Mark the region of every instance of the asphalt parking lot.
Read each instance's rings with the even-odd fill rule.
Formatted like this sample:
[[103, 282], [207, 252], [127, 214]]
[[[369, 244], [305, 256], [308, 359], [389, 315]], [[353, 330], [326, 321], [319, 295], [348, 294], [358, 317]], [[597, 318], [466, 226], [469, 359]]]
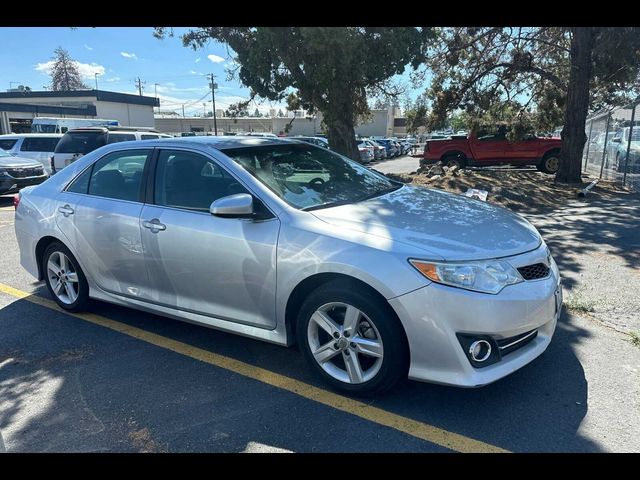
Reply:
[[[564, 311], [552, 344], [541, 357], [509, 377], [481, 389], [462, 389], [405, 381], [390, 393], [375, 399], [350, 398], [334, 393], [318, 381], [297, 351], [95, 301], [89, 314], [71, 315], [58, 310], [42, 283], [35, 282], [20, 266], [13, 224], [11, 197], [0, 197], [0, 432], [8, 452], [404, 452], [560, 452], [640, 452], [640, 348], [632, 345], [627, 335], [593, 315]], [[621, 286], [638, 281], [640, 206], [633, 202], [622, 210], [616, 205], [618, 227], [602, 228], [611, 222], [614, 206], [601, 205], [599, 214], [589, 213], [590, 222], [576, 213], [536, 219], [549, 242], [571, 289], [585, 283], [585, 274], [593, 282], [606, 280], [589, 272], [589, 258], [619, 259], [609, 274], [618, 275]], [[638, 313], [634, 300], [626, 305], [632, 326]], [[579, 248], [583, 244], [598, 244], [603, 248]]]

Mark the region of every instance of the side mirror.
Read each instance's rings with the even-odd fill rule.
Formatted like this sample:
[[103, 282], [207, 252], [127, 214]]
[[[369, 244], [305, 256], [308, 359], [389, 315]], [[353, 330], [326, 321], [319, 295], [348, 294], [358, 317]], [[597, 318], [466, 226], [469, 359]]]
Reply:
[[220, 217], [233, 218], [248, 218], [252, 217], [254, 213], [253, 198], [251, 195], [245, 193], [241, 193], [223, 197], [216, 200], [212, 203], [209, 210], [212, 215]]

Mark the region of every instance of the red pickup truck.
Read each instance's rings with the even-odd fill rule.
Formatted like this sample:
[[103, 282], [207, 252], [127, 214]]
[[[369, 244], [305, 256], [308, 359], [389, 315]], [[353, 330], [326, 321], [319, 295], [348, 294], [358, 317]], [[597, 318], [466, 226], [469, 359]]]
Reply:
[[427, 140], [424, 151], [422, 163], [428, 164], [440, 161], [449, 166], [455, 165], [461, 168], [468, 166], [483, 166], [508, 164], [513, 165], [535, 165], [540, 171], [551, 174], [555, 174], [559, 166], [561, 140], [552, 138], [541, 138], [533, 136], [523, 140], [512, 142], [507, 140], [505, 129], [494, 129], [493, 132], [473, 132], [466, 136], [454, 136], [445, 139]]

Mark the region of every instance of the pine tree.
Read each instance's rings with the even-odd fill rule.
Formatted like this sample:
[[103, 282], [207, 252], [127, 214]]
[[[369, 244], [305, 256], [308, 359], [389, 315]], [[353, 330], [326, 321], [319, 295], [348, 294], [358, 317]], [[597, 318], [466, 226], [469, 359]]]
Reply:
[[52, 91], [62, 91], [81, 90], [89, 88], [82, 82], [76, 62], [70, 57], [68, 52], [60, 46], [54, 52], [54, 63], [51, 71], [52, 83]]

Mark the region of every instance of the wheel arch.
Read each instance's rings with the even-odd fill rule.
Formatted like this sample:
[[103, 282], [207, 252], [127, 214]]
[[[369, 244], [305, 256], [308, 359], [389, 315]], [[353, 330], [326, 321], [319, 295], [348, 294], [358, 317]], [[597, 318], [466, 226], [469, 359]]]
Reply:
[[468, 160], [467, 154], [461, 150], [449, 150], [442, 154], [440, 160], [444, 162], [445, 161], [447, 157], [452, 157], [454, 156], [460, 158], [464, 164], [466, 164]]
[[51, 243], [55, 242], [59, 242], [66, 246], [66, 244], [60, 239], [50, 235], [48, 235], [41, 238], [36, 245], [35, 250], [35, 255], [37, 264], [38, 272], [38, 280], [43, 280], [44, 276], [42, 269], [42, 257], [46, 249]]
[[544, 153], [541, 158], [542, 158], [542, 160], [546, 159], [549, 156], [553, 154], [555, 154], [559, 155], [561, 151], [562, 150], [558, 147], [553, 147], [544, 152]]
[[296, 322], [298, 313], [304, 301], [309, 293], [325, 284], [339, 280], [344, 280], [353, 283], [356, 289], [357, 287], [369, 292], [379, 298], [389, 309], [395, 316], [402, 330], [402, 334], [404, 338], [408, 349], [409, 344], [406, 331], [396, 312], [384, 296], [377, 290], [358, 278], [342, 273], [325, 272], [312, 275], [300, 281], [292, 291], [288, 297], [285, 309], [285, 322], [289, 346], [296, 343]]

